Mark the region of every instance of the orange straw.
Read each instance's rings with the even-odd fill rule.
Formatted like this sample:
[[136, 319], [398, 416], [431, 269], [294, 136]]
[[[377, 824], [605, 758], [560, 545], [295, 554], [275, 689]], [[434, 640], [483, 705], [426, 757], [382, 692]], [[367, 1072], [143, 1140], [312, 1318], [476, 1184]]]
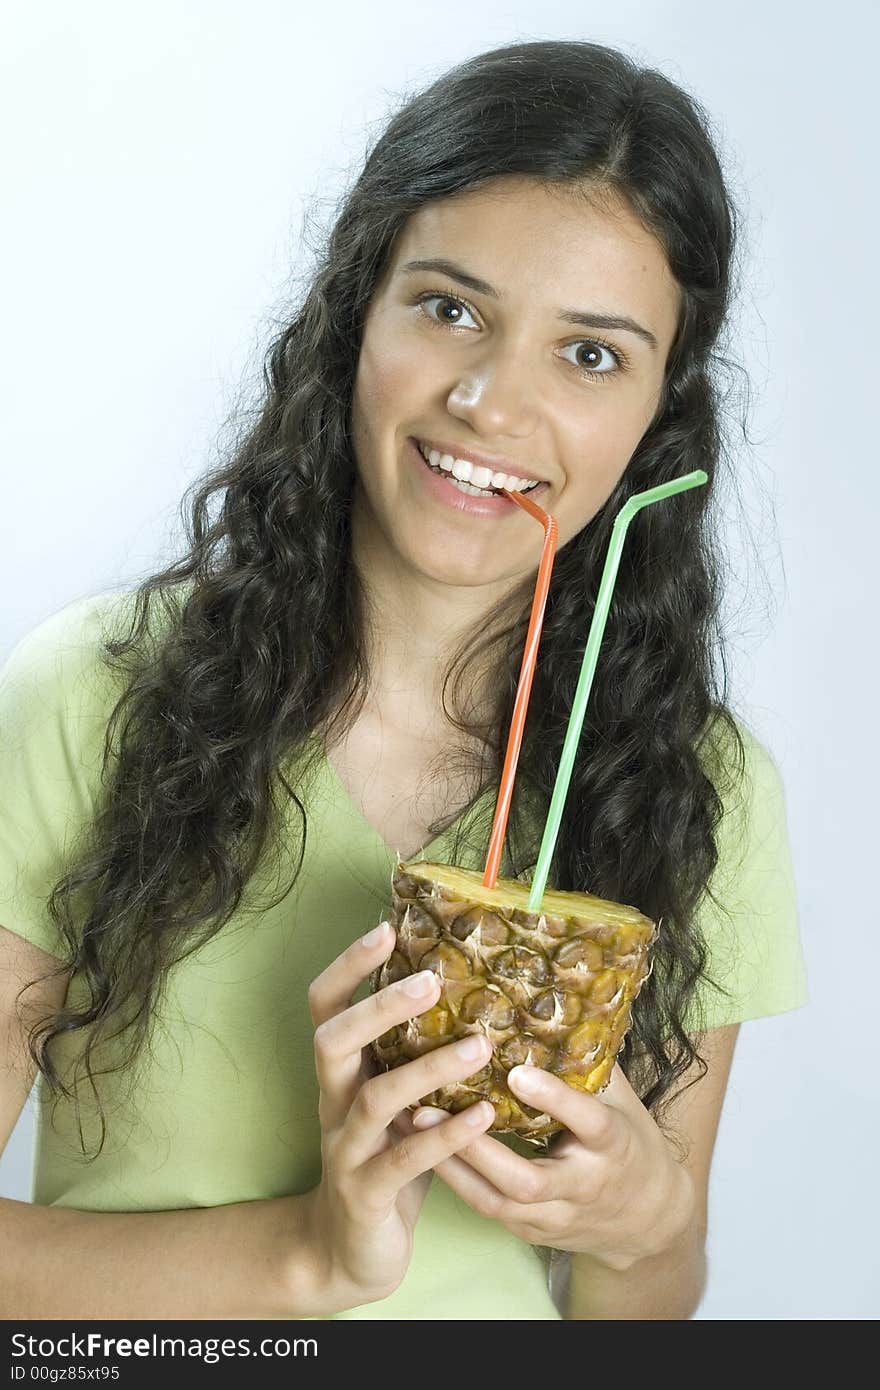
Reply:
[[543, 525], [545, 535], [517, 689], [508, 742], [482, 883], [485, 888], [495, 888], [512, 797], [514, 780], [521, 745], [529, 698], [536, 662], [551, 574], [554, 562], [558, 531], [556, 519], [541, 508], [529, 497], [521, 493], [500, 489], [504, 494]]

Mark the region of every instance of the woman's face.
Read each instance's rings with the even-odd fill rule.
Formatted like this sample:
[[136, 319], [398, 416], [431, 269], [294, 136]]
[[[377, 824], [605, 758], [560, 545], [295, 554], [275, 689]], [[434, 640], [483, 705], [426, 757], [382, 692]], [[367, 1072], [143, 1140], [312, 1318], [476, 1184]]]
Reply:
[[[532, 517], [506, 498], [486, 504], [468, 496], [425, 464], [411, 441], [427, 442], [454, 456], [483, 453], [501, 471], [543, 481], [534, 500], [557, 519], [559, 549], [588, 523], [610, 496], [660, 404], [665, 365], [676, 331], [680, 294], [660, 246], [623, 203], [595, 206], [520, 176], [496, 179], [489, 187], [422, 207], [404, 226], [368, 310], [356, 377], [352, 409], [352, 431], [359, 481], [353, 516], [359, 557], [380, 553], [424, 579], [454, 586], [507, 586], [535, 570], [543, 542], [543, 530]], [[574, 323], [563, 314], [631, 320], [633, 327]], [[411, 269], [407, 263], [429, 259], [450, 262], [450, 269]], [[485, 283], [481, 290], [464, 283], [451, 267]]]

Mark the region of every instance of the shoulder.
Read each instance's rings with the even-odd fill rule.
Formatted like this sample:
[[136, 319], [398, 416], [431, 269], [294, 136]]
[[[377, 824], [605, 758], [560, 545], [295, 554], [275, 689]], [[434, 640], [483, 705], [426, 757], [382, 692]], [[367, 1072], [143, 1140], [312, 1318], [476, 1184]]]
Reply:
[[51, 757], [53, 748], [68, 756], [75, 742], [87, 734], [91, 716], [103, 721], [119, 695], [118, 676], [102, 659], [103, 644], [124, 609], [128, 595], [109, 591], [75, 600], [36, 623], [18, 639], [0, 666], [0, 742], [8, 773], [8, 759], [26, 756], [32, 764]]
[[[6, 719], [36, 717], [49, 711], [75, 713], [95, 709], [103, 712], [120, 697], [126, 673], [111, 664], [105, 652], [106, 643], [129, 635], [136, 608], [138, 589], [113, 589], [77, 598], [37, 622], [17, 640], [0, 666], [0, 711]], [[157, 620], [151, 612], [148, 626], [151, 637], [166, 625], [168, 609]]]
[[56, 765], [58, 775], [78, 769], [96, 753], [111, 711], [122, 693], [124, 675], [109, 665], [103, 654], [104, 641], [117, 633], [121, 620], [128, 615], [130, 593], [107, 591], [73, 601], [32, 626], [14, 645], [0, 667], [0, 739], [7, 776], [10, 759], [26, 759], [31, 767]]
[[728, 712], [727, 716], [717, 718], [701, 742], [698, 754], [704, 771], [714, 787], [720, 803], [719, 818], [716, 831], [720, 873], [733, 872], [740, 868], [744, 860], [770, 839], [784, 837], [786, 829], [786, 799], [783, 777], [778, 761], [769, 747], [740, 715]]
[[93, 662], [108, 627], [123, 611], [130, 596], [128, 592], [105, 591], [74, 600], [36, 623], [15, 642], [0, 669], [0, 680], [5, 685], [38, 676], [45, 681], [52, 681], [79, 671]]
[[702, 982], [691, 1014], [695, 1021], [701, 1005], [703, 1026], [713, 1027], [786, 1011], [807, 1002], [806, 973], [801, 939], [792, 849], [789, 838], [785, 789], [779, 765], [764, 741], [737, 716], [734, 725], [716, 729], [704, 749], [705, 770], [716, 787], [721, 805], [715, 833], [717, 864], [697, 909], [697, 918], [709, 955], [709, 977]]
[[101, 641], [118, 596], [105, 593], [74, 601], [40, 621], [18, 640], [0, 670], [0, 780], [4, 793], [4, 812], [0, 820], [0, 923], [47, 953], [62, 956], [66, 952], [57, 927], [45, 913], [49, 892], [59, 879], [66, 856], [78, 834], [89, 826], [99, 798], [104, 738], [114, 690], [113, 674], [100, 660]]
[[781, 781], [779, 766], [769, 747], [740, 714], [726, 710], [715, 715], [706, 728], [698, 744], [698, 755], [704, 770], [714, 783], [720, 796], [734, 804], [747, 798], [756, 783], [763, 785]]

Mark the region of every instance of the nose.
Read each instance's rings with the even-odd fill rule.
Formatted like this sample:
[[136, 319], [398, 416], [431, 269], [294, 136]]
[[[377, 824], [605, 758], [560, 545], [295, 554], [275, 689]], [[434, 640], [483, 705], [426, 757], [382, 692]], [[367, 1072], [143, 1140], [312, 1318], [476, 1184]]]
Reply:
[[527, 362], [525, 352], [517, 353], [499, 346], [494, 349], [488, 347], [482, 352], [479, 363], [472, 363], [449, 393], [447, 405], [450, 414], [467, 422], [479, 436], [489, 439], [496, 437], [527, 438], [534, 434], [539, 420], [539, 404], [535, 396], [535, 376], [533, 364]]

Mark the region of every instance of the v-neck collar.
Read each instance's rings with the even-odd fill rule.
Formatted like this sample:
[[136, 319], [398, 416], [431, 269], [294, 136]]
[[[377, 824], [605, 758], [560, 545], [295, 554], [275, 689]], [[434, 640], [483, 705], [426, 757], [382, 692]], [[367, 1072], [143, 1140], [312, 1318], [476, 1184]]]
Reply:
[[[309, 778], [310, 790], [303, 789], [312, 811], [318, 815], [318, 836], [332, 846], [334, 872], [343, 872], [371, 895], [382, 911], [387, 911], [394, 869], [399, 859], [404, 862], [396, 847], [389, 845], [358, 809], [327, 753], [323, 739], [314, 732], [307, 736], [307, 743], [317, 748], [315, 759], [308, 759], [313, 770]], [[477, 798], [477, 802], [454, 819], [444, 830], [421, 846], [416, 855], [427, 862], [450, 863], [451, 843], [462, 822], [475, 813], [481, 828], [466, 826], [464, 842], [459, 841], [457, 849], [462, 867], [479, 870], [488, 848], [488, 831], [498, 788], [490, 783]], [[506, 846], [499, 866], [501, 878], [512, 873]], [[482, 838], [485, 831], [486, 849], [482, 849]], [[491, 806], [482, 804], [491, 797]]]
[[[390, 846], [367, 819], [356, 805], [326, 750], [322, 745], [322, 765], [334, 795], [336, 803], [344, 810], [349, 819], [359, 827], [363, 835], [370, 837], [373, 841], [384, 853], [390, 863], [395, 863], [399, 854], [398, 848]], [[430, 860], [429, 850], [445, 841], [458, 825], [464, 814], [463, 812], [436, 836], [422, 843], [418, 850], [407, 857], [414, 861], [417, 857]], [[493, 790], [493, 787], [486, 787], [479, 797], [480, 801]]]

